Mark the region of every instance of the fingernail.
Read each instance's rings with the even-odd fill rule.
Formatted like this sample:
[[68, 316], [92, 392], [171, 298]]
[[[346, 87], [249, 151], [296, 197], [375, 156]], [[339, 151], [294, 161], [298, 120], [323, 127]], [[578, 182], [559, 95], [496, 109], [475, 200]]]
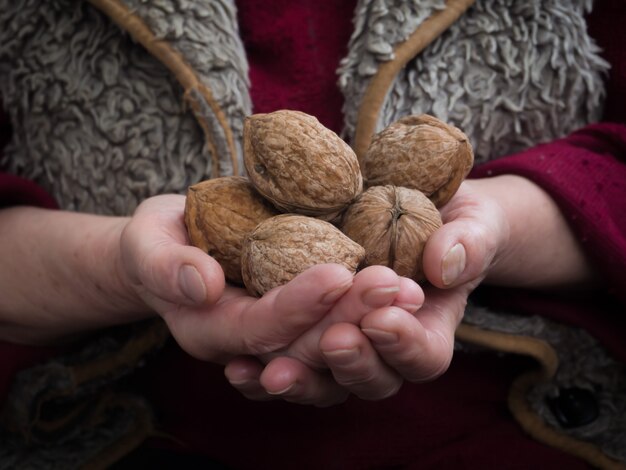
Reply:
[[231, 380], [233, 381], [229, 381], [229, 382], [232, 386], [241, 390], [246, 390], [258, 387], [260, 385], [259, 384], [258, 380]]
[[266, 390], [268, 394], [273, 395], [282, 395], [287, 393], [294, 389], [296, 385], [296, 383], [293, 383], [283, 389], [278, 391], [272, 391]]
[[391, 287], [382, 287], [370, 289], [365, 291], [362, 295], [362, 299], [363, 303], [371, 307], [381, 307], [389, 304], [392, 302], [393, 298], [400, 290], [398, 286]]
[[358, 348], [354, 348], [350, 349], [341, 349], [330, 351], [324, 351], [324, 356], [330, 359], [335, 363], [339, 365], [348, 365], [352, 364], [357, 361], [360, 355], [360, 352]]
[[352, 285], [352, 278], [350, 281], [344, 284], [325, 294], [322, 298], [320, 302], [326, 305], [332, 304], [338, 300], [341, 296], [347, 292]]
[[456, 281], [460, 274], [464, 271], [466, 262], [466, 253], [462, 244], [458, 243], [453, 246], [443, 258], [442, 263], [442, 281], [444, 285], [450, 285], [455, 281]]
[[396, 303], [392, 304], [397, 307], [401, 308], [409, 313], [414, 313], [418, 311], [421, 308], [422, 304], [418, 304]]
[[200, 274], [194, 266], [190, 265], [183, 265], [180, 269], [178, 279], [180, 289], [184, 295], [195, 303], [200, 304], [204, 302], [206, 298], [206, 287]]
[[377, 329], [366, 329], [361, 330], [373, 341], [378, 344], [383, 345], [390, 345], [398, 342], [399, 338], [397, 334]]

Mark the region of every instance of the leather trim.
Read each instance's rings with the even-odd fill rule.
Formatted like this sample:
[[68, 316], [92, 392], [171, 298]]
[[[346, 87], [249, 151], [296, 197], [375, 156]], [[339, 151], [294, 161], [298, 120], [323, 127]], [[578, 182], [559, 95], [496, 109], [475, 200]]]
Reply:
[[238, 174], [238, 164], [237, 153], [232, 130], [224, 113], [220, 106], [214, 98], [211, 89], [205, 84], [200, 81], [196, 72], [172, 46], [165, 41], [158, 39], [142, 19], [119, 0], [87, 0], [95, 7], [101, 11], [120, 27], [126, 31], [152, 55], [161, 62], [172, 72], [185, 91], [184, 98], [190, 106], [206, 137], [208, 146], [212, 156], [212, 177], [222, 176], [219, 169], [219, 157], [216, 143], [211, 131], [211, 127], [200, 111], [203, 107], [202, 99], [209, 106], [225, 136], [233, 166], [233, 174]]

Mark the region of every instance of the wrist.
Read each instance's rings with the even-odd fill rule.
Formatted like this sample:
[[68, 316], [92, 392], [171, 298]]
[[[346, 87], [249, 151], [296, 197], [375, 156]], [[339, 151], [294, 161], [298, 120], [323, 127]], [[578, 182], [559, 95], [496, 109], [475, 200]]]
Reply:
[[[151, 311], [139, 294], [139, 286], [131, 277], [123, 262], [122, 247], [122, 235], [127, 225], [130, 221], [129, 217], [110, 218], [110, 226], [103, 233], [103, 252], [102, 257], [109, 260], [105, 269], [100, 273], [100, 277], [107, 287], [103, 291], [105, 298], [113, 299], [112, 307], [121, 322], [142, 319], [149, 315]], [[94, 248], [98, 250], [97, 244]]]
[[43, 209], [23, 206], [0, 210], [0, 256], [4, 260], [0, 267], [0, 336], [10, 341], [29, 343], [47, 342], [69, 337], [74, 333], [129, 322], [152, 314], [131, 289], [131, 285], [120, 266], [119, 237], [128, 219]]
[[[55, 302], [53, 307], [59, 311], [65, 308], [68, 315], [76, 321], [74, 326], [66, 317], [62, 324], [70, 328], [74, 327], [81, 330], [111, 326], [130, 322], [150, 316], [150, 311], [137, 294], [122, 264], [120, 238], [129, 218], [65, 212], [47, 214], [51, 226], [56, 227], [49, 240], [58, 247], [59, 252], [45, 257], [47, 275], [70, 291], [74, 290], [74, 295], [53, 298]], [[66, 227], [75, 227], [71, 231]]]
[[549, 194], [529, 179], [515, 175], [501, 175], [496, 177], [471, 180], [472, 187], [484, 197], [492, 198], [501, 208], [505, 225], [509, 227], [509, 237], [501, 243], [487, 272], [485, 282], [494, 284], [521, 287], [562, 287], [587, 283], [594, 279], [593, 270], [574, 233], [565, 219], [558, 206]]

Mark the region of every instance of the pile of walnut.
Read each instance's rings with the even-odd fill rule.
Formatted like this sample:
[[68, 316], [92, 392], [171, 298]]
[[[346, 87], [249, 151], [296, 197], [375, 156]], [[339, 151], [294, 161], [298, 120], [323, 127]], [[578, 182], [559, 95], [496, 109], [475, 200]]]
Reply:
[[386, 265], [399, 274], [419, 281], [423, 279], [422, 250], [429, 236], [443, 224], [438, 209], [452, 197], [473, 165], [473, 152], [467, 137], [458, 129], [428, 115], [404, 117], [376, 135], [360, 163], [351, 148], [338, 136], [313, 117], [301, 112], [282, 110], [271, 113], [248, 116], [244, 129], [244, 162], [248, 177], [232, 176], [207, 180], [189, 187], [186, 201], [185, 220], [191, 242], [219, 261], [229, 282], [245, 285], [250, 294], [260, 295], [277, 286], [284, 284], [309, 267], [323, 263], [340, 263], [353, 272], [370, 265]]

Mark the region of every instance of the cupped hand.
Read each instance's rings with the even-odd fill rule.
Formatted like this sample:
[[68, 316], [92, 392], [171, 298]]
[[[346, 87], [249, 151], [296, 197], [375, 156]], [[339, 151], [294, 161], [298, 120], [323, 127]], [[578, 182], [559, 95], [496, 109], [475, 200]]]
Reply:
[[[364, 317], [375, 312], [385, 316], [394, 312], [413, 312], [419, 309], [424, 299], [422, 289], [414, 282], [399, 276], [390, 269], [382, 266], [371, 266], [356, 274], [349, 285], [311, 328], [285, 347], [277, 349], [259, 357], [243, 356], [236, 358], [227, 365], [226, 374], [231, 383], [247, 397], [259, 400], [279, 397], [288, 401], [324, 406], [342, 402], [352, 393], [363, 398], [380, 399], [395, 394], [404, 379], [385, 363], [358, 326]], [[276, 290], [278, 297], [290, 296], [288, 302], [297, 310], [307, 305], [302, 303], [302, 295], [292, 297], [293, 284], [299, 283], [318, 272], [328, 280], [330, 275], [338, 275], [340, 267], [333, 265], [320, 265], [311, 268], [289, 283]], [[318, 289], [309, 283], [308, 289]]]
[[248, 296], [244, 289], [226, 285], [223, 272], [218, 263], [200, 249], [190, 246], [183, 219], [184, 209], [184, 196], [166, 195], [149, 198], [139, 206], [121, 235], [121, 245], [123, 268], [138, 296], [164, 319], [173, 335], [183, 349], [195, 357], [208, 361], [219, 362], [240, 354], [260, 355], [285, 347], [318, 322], [328, 311], [336, 300], [352, 286], [353, 275], [339, 266], [320, 267], [294, 280], [287, 289], [276, 289], [260, 299]]
[[452, 358], [455, 331], [462, 318], [469, 295], [487, 275], [508, 243], [510, 235], [510, 229], [505, 212], [495, 199], [480, 190], [480, 183], [465, 181], [456, 194], [441, 210], [443, 226], [430, 237], [425, 247], [423, 258], [423, 268], [430, 285], [424, 286], [425, 300], [423, 306], [412, 314], [399, 310], [391, 312], [373, 312], [363, 317], [360, 323], [361, 330], [371, 341], [379, 355], [388, 365], [405, 379], [412, 382], [422, 382], [435, 379], [446, 371]]
[[[200, 250], [189, 245], [183, 221], [184, 197], [171, 195], [154, 197], [141, 204], [124, 230], [121, 240], [123, 269], [143, 301], [162, 316], [179, 345], [194, 357], [208, 361], [225, 363], [233, 359], [226, 369], [226, 375], [234, 386], [251, 398], [261, 399], [276, 396], [295, 402], [325, 405], [343, 401], [350, 392], [373, 398], [380, 398], [396, 391], [402, 379], [378, 355], [368, 340], [356, 327], [363, 318], [372, 312], [416, 311], [423, 303], [423, 292], [416, 283], [398, 276], [388, 268], [377, 266], [366, 269], [355, 276], [340, 265], [321, 265], [312, 267], [285, 285], [266, 293], [262, 298], [249, 297], [245, 290], [226, 285], [222, 271], [217, 262]], [[356, 361], [346, 362], [345, 345], [358, 347], [359, 355]], [[354, 334], [355, 344], [343, 341], [342, 329], [350, 329]], [[323, 353], [319, 346], [321, 338], [327, 346]]]
[[[327, 365], [332, 372], [336, 384], [363, 398], [378, 399], [394, 394], [404, 381], [417, 383], [433, 380], [446, 371], [452, 358], [455, 331], [462, 318], [469, 294], [485, 277], [508, 242], [510, 232], [506, 216], [501, 206], [491, 197], [478, 190], [472, 182], [465, 182], [456, 195], [441, 211], [444, 224], [428, 241], [424, 254], [424, 269], [430, 285], [424, 288], [425, 300], [422, 306], [397, 303], [392, 307], [376, 309], [364, 313], [358, 323], [337, 321], [326, 328], [320, 338], [319, 345]], [[269, 383], [265, 376], [269, 368], [261, 374], [261, 382]], [[285, 394], [293, 393], [295, 388], [287, 388]]]
[[[452, 359], [455, 331], [462, 318], [469, 295], [485, 278], [506, 254], [511, 234], [508, 215], [503, 207], [494, 196], [493, 180], [488, 180], [489, 190], [484, 190], [485, 180], [468, 180], [463, 183], [453, 198], [440, 210], [443, 224], [429, 239], [423, 252], [423, 269], [428, 282], [423, 283], [425, 300], [420, 309], [411, 310], [396, 309], [384, 311], [374, 311], [364, 315], [359, 324], [361, 334], [365, 335], [381, 360], [398, 376], [407, 381], [416, 383], [434, 380], [446, 371]], [[345, 332], [342, 339], [340, 325], [335, 325], [325, 332], [320, 345], [324, 351], [346, 340]], [[336, 373], [337, 367], [332, 362], [332, 357], [327, 357], [331, 369]], [[357, 331], [352, 331], [353, 338], [358, 338]], [[368, 344], [361, 337], [360, 344]], [[341, 383], [343, 378], [337, 376], [337, 381]]]
[[[307, 356], [296, 362], [290, 354], [273, 359], [267, 366], [251, 358], [238, 358], [228, 365], [226, 372], [231, 382], [250, 398], [263, 399], [275, 394], [289, 401], [330, 404], [340, 401], [352, 393], [364, 399], [381, 399], [396, 393], [404, 381], [423, 382], [435, 379], [447, 370], [453, 355], [454, 333], [462, 318], [469, 294], [483, 279], [496, 259], [496, 255], [508, 241], [509, 227], [502, 207], [493, 199], [475, 188], [473, 182], [465, 182], [454, 197], [441, 211], [444, 224], [428, 241], [424, 255], [424, 269], [430, 285], [424, 288], [425, 300], [422, 306], [421, 295], [415, 296], [412, 304], [401, 297], [416, 287], [412, 281], [397, 277], [402, 294], [397, 298], [385, 298], [380, 305], [359, 301], [359, 281], [366, 283], [376, 278], [384, 285], [383, 275], [394, 276], [379, 266], [367, 268], [356, 275], [354, 287], [313, 331], [296, 341], [287, 351], [307, 352]], [[314, 344], [302, 348], [307, 338], [316, 340], [322, 357], [314, 356]], [[332, 376], [315, 373], [323, 366], [328, 368]]]
[[[452, 360], [455, 331], [462, 318], [469, 294], [482, 282], [498, 285], [538, 288], [565, 288], [597, 285], [597, 275], [555, 201], [540, 187], [526, 178], [514, 175], [502, 175], [488, 178], [464, 181], [456, 194], [440, 211], [444, 224], [428, 239], [423, 256], [423, 268], [429, 284], [424, 287], [425, 300], [423, 306], [412, 314], [400, 310], [371, 312], [363, 317], [359, 325], [360, 331], [368, 337], [379, 358], [406, 380], [416, 382], [431, 380], [441, 375]], [[331, 343], [338, 344], [348, 336], [340, 337], [339, 325], [334, 325], [326, 331], [320, 343], [323, 350]], [[337, 370], [330, 357], [328, 361], [333, 372]]]

